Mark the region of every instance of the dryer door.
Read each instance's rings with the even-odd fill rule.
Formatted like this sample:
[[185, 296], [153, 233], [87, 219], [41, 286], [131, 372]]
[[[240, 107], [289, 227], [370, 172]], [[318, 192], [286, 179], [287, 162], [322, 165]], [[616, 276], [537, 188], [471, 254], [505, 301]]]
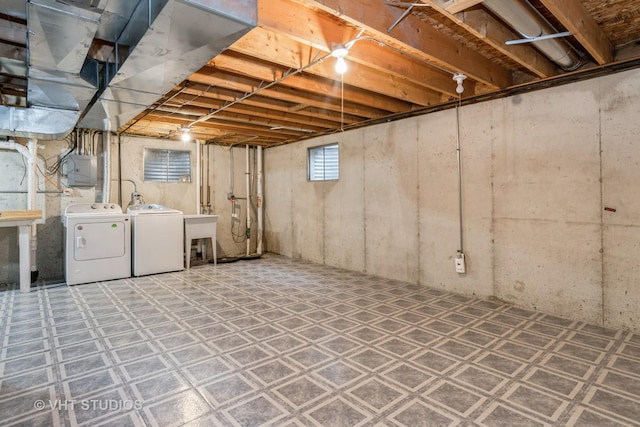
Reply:
[[126, 248], [126, 237], [125, 222], [122, 220], [111, 220], [113, 221], [99, 222], [79, 223], [74, 226], [74, 260], [81, 261], [110, 258], [121, 257], [125, 254]]

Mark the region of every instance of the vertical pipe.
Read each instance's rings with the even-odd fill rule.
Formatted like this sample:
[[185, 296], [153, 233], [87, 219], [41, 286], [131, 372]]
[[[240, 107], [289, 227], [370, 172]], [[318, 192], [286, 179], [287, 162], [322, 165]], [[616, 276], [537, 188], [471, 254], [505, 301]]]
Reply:
[[263, 212], [262, 208], [263, 200], [263, 157], [262, 146], [258, 146], [257, 149], [257, 248], [256, 250], [257, 254], [261, 255], [263, 250]]
[[196, 181], [195, 183], [196, 187], [196, 202], [195, 211], [197, 215], [201, 213], [200, 209], [201, 203], [200, 196], [200, 192], [199, 190], [201, 185], [200, 174], [201, 173], [200, 168], [200, 145], [197, 139], [193, 139], [196, 146], [196, 169], [195, 173]]
[[203, 177], [205, 172], [204, 163], [204, 149], [203, 145], [199, 145], [200, 159], [200, 170], [199, 174], [200, 178], [200, 184], [199, 191], [200, 201], [199, 214], [206, 214], [204, 207], [204, 179]]
[[250, 255], [250, 240], [251, 212], [250, 179], [249, 146], [247, 143], [245, 146], [245, 170], [246, 192], [246, 256]]
[[232, 145], [229, 149], [229, 188], [228, 199], [231, 200], [234, 198], [234, 164], [233, 151], [233, 147]]
[[118, 133], [118, 205], [122, 206], [123, 201], [122, 200], [122, 151], [121, 147], [122, 143], [121, 139], [121, 135], [122, 134]]
[[152, 0], [148, 0], [148, 29], [150, 30], [154, 30], [153, 26], [152, 25]]
[[463, 233], [462, 192], [462, 185], [461, 162], [460, 132], [459, 108], [460, 106], [460, 99], [456, 109], [456, 139], [457, 163], [458, 185], [458, 199], [459, 221], [459, 252], [462, 253], [463, 251]]
[[102, 198], [102, 203], [109, 203], [110, 198], [111, 184], [110, 186], [111, 178], [111, 133], [107, 125], [107, 130], [102, 133], [103, 168]]
[[207, 182], [206, 188], [207, 194], [207, 214], [212, 214], [211, 201], [210, 176], [210, 168], [211, 164], [210, 153], [209, 144], [206, 145], [207, 163], [206, 161], [207, 167], [207, 175], [206, 173], [207, 178], [206, 182]]

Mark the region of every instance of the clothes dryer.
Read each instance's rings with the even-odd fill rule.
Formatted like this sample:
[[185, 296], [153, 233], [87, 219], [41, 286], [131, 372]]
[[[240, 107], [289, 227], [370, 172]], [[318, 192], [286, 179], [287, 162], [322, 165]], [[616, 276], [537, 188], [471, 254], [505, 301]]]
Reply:
[[65, 210], [63, 217], [63, 222], [65, 233], [65, 278], [68, 285], [126, 278], [131, 276], [131, 238], [130, 215], [124, 213], [119, 205], [107, 203], [81, 203], [69, 205]]

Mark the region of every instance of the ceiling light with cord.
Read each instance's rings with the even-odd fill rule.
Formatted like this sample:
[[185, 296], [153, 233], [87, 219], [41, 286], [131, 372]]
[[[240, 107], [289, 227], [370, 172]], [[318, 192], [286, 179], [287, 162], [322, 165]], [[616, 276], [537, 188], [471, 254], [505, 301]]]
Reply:
[[336, 58], [336, 62], [335, 67], [336, 72], [340, 74], [344, 74], [347, 70], [347, 64], [344, 58], [348, 53], [348, 49], [344, 44], [339, 44], [334, 47], [331, 53], [332, 57]]
[[467, 76], [461, 73], [457, 73], [453, 75], [453, 80], [455, 80], [457, 84], [456, 91], [460, 96], [464, 91], [463, 81], [467, 78]]

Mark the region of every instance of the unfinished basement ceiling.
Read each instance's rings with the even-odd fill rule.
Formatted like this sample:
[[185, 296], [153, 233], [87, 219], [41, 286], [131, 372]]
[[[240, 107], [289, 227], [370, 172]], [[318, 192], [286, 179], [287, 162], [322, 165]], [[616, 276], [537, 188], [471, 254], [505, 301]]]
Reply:
[[[378, 0], [257, 0], [257, 24], [203, 66], [156, 99], [134, 118], [118, 125], [119, 132], [129, 135], [178, 139], [182, 127], [190, 128], [192, 136], [204, 142], [227, 145], [242, 144], [269, 146], [290, 143], [319, 135], [452, 106], [459, 100], [453, 75], [464, 74], [462, 102], [470, 102], [640, 66], [640, 0], [571, 0], [560, 2], [553, 0], [423, 0], [415, 3]], [[1, 14], [0, 22], [0, 100], [4, 106], [28, 107], [27, 73], [20, 73], [19, 61], [28, 58], [26, 18]], [[346, 58], [348, 69], [342, 76], [334, 70], [336, 59], [329, 54], [339, 43], [349, 48]], [[97, 61], [110, 45], [97, 34], [88, 53]], [[149, 31], [166, 31], [154, 22]], [[108, 3], [96, 0], [83, 3]], [[203, 3], [226, 3], [209, 0]]]

